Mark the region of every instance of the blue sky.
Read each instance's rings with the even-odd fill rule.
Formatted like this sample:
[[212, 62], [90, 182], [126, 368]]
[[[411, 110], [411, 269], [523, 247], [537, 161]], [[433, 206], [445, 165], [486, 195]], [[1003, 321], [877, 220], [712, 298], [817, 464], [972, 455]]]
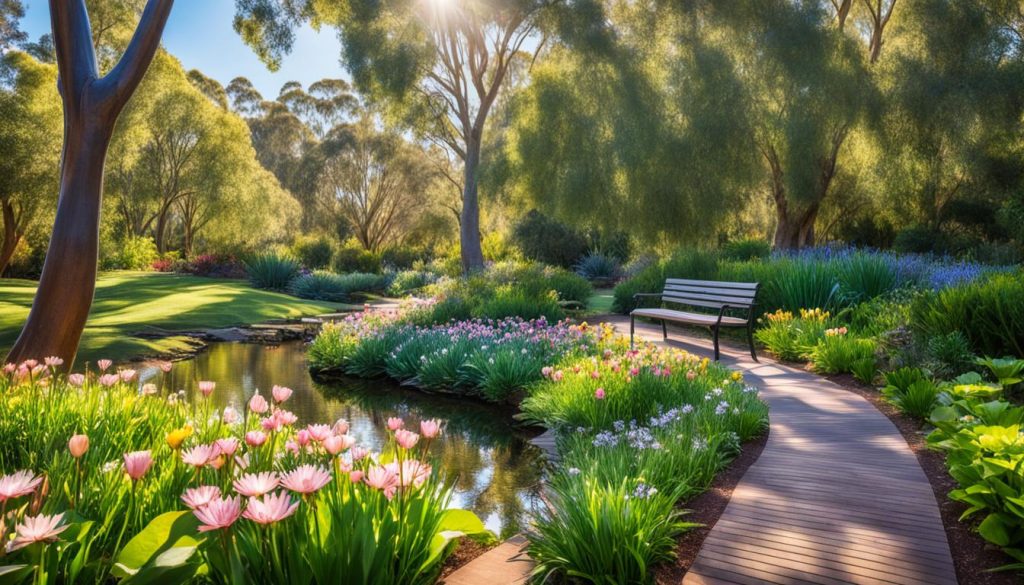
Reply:
[[[164, 46], [171, 53], [180, 59], [186, 69], [196, 68], [225, 85], [237, 75], [248, 77], [266, 98], [275, 98], [284, 82], [295, 80], [306, 86], [313, 82], [326, 77], [347, 77], [339, 63], [340, 47], [334, 29], [324, 29], [318, 33], [307, 27], [299, 31], [293, 52], [286, 57], [278, 73], [270, 73], [232, 28], [232, 20], [235, 12], [233, 0], [176, 0], [164, 36]], [[48, 2], [44, 0], [28, 0], [26, 15], [21, 27], [34, 39], [50, 30]]]

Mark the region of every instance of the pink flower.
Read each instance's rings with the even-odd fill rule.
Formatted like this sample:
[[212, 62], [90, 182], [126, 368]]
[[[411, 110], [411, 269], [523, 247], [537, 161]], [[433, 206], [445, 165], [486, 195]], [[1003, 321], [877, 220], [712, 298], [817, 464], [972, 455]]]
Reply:
[[234, 425], [240, 421], [241, 417], [237, 409], [232, 406], [227, 406], [224, 410], [222, 416], [222, 420], [224, 424], [230, 425]]
[[200, 381], [198, 384], [198, 390], [202, 393], [204, 397], [209, 397], [213, 392], [216, 386], [215, 382], [209, 381]]
[[293, 440], [286, 440], [284, 447], [286, 451], [290, 452], [296, 456], [300, 454], [300, 446]]
[[236, 492], [244, 496], [251, 497], [258, 497], [270, 492], [278, 487], [279, 483], [279, 479], [276, 473], [270, 472], [261, 472], [263, 473], [248, 474], [241, 476], [233, 482], [233, 486]]
[[415, 446], [419, 439], [419, 435], [413, 432], [402, 429], [398, 429], [395, 433], [396, 442], [402, 447], [406, 449], [411, 449]]
[[272, 415], [261, 420], [261, 426], [265, 431], [272, 432], [280, 431], [283, 425], [278, 417]]
[[562, 380], [564, 375], [562, 371], [558, 370], [552, 374], [552, 378], [555, 382], [559, 382]]
[[629, 371], [630, 376], [634, 377], [638, 375], [639, 373], [639, 368], [635, 367], [631, 367]]
[[594, 394], [595, 398], [599, 400], [603, 400], [606, 396], [606, 394], [604, 388], [597, 388]]
[[0, 478], [0, 503], [32, 493], [35, 489], [43, 480], [43, 476], [35, 476], [30, 470], [21, 470], [9, 475], [6, 475]]
[[282, 486], [294, 492], [302, 494], [310, 494], [317, 491], [326, 485], [330, 481], [331, 476], [325, 469], [311, 465], [303, 465], [286, 474], [281, 478], [280, 482]]
[[367, 471], [363, 480], [370, 487], [375, 489], [384, 491], [389, 500], [393, 497], [399, 481], [398, 477], [393, 470], [383, 466], [376, 466], [371, 468]]
[[64, 360], [55, 356], [45, 357], [44, 361], [45, 365], [49, 367], [56, 367], [61, 366], [64, 362]]
[[245, 438], [246, 443], [251, 447], [260, 447], [265, 443], [267, 439], [267, 435], [260, 431], [251, 431], [246, 433]]
[[38, 365], [38, 361], [34, 359], [27, 359], [22, 362], [21, 366], [28, 370], [32, 370]]
[[192, 513], [203, 523], [199, 528], [199, 532], [206, 532], [230, 527], [238, 519], [241, 514], [241, 500], [238, 496], [231, 498], [220, 498], [212, 500], [205, 506], [195, 509]]
[[13, 363], [6, 363], [3, 367], [3, 373], [8, 375], [12, 373], [17, 369], [17, 365]]
[[364, 476], [364, 472], [360, 470], [354, 470], [349, 473], [349, 478], [352, 483], [357, 483], [361, 482]]
[[323, 441], [324, 448], [330, 455], [336, 455], [353, 446], [356, 439], [348, 435], [332, 435]]
[[306, 447], [310, 442], [312, 437], [309, 431], [305, 429], [301, 429], [296, 433], [295, 440], [299, 446]]
[[358, 461], [364, 458], [369, 455], [369, 451], [365, 448], [356, 446], [352, 448], [350, 454], [353, 461]]
[[97, 365], [101, 372], [105, 372], [111, 366], [113, 362], [108, 359], [101, 359], [97, 361]]
[[591, 378], [594, 379], [599, 379], [600, 377], [600, 372], [596, 370], [595, 370], [591, 372]]
[[293, 392], [291, 388], [280, 386], [275, 385], [272, 389], [272, 395], [275, 401], [279, 404], [284, 402], [290, 398]]
[[238, 439], [231, 437], [218, 439], [214, 443], [214, 444], [219, 453], [231, 458], [237, 449], [239, 444]]
[[6, 546], [9, 553], [37, 542], [52, 542], [56, 540], [58, 535], [67, 529], [69, 525], [59, 526], [64, 518], [63, 513], [51, 516], [39, 515], [34, 517], [26, 516], [16, 527], [16, 538]]
[[142, 395], [149, 396], [156, 395], [158, 391], [157, 386], [151, 383], [148, 383], [143, 385], [140, 391]]
[[404, 420], [400, 418], [396, 417], [390, 417], [387, 421], [388, 428], [392, 431], [396, 431], [404, 427]]
[[80, 373], [75, 373], [68, 376], [68, 380], [71, 385], [76, 387], [80, 387], [84, 384], [85, 380], [85, 376]]
[[201, 468], [210, 463], [220, 455], [219, 450], [215, 444], [202, 444], [182, 452], [181, 456], [184, 463], [191, 465], [197, 468]]
[[691, 369], [690, 371], [689, 369], [686, 375], [686, 379], [689, 381], [693, 381], [696, 377], [697, 375], [695, 371]]
[[104, 374], [99, 378], [99, 382], [102, 386], [106, 387], [110, 387], [115, 385], [121, 381], [120, 376], [116, 374]]
[[541, 369], [542, 376], [546, 378], [551, 376], [554, 370], [551, 366], [546, 366]]
[[133, 481], [137, 481], [143, 477], [151, 467], [153, 460], [149, 450], [144, 450], [124, 454], [123, 458], [125, 471]]
[[402, 486], [407, 486], [411, 485], [418, 487], [422, 485], [431, 474], [431, 465], [412, 459], [405, 459], [400, 466], [395, 462], [388, 463], [384, 466], [394, 473]]
[[293, 413], [289, 411], [283, 410], [279, 410], [275, 412], [275, 414], [282, 425], [289, 426], [295, 423], [299, 418]]
[[75, 459], [82, 457], [89, 448], [89, 439], [87, 435], [81, 434], [77, 434], [72, 436], [68, 444], [69, 451]]
[[312, 440], [320, 443], [332, 435], [332, 430], [330, 426], [324, 424], [308, 425], [307, 429]]
[[427, 439], [434, 439], [440, 434], [441, 428], [441, 422], [435, 418], [430, 420], [424, 420], [420, 422], [420, 431], [422, 436]]
[[293, 502], [287, 493], [282, 492], [277, 494], [267, 494], [262, 501], [255, 498], [250, 498], [248, 505], [242, 516], [259, 524], [265, 525], [274, 523], [293, 515], [298, 506], [298, 502]]
[[339, 435], [346, 435], [350, 428], [348, 421], [344, 419], [338, 419], [335, 423], [332, 429], [334, 434]]
[[259, 414], [263, 414], [267, 412], [269, 408], [268, 402], [257, 392], [251, 398], [248, 403], [249, 410], [254, 413]]
[[136, 370], [130, 369], [127, 369], [119, 371], [119, 376], [123, 382], [128, 382], [132, 380], [136, 375]]
[[221, 497], [221, 491], [219, 487], [215, 486], [199, 486], [201, 487], [187, 489], [181, 497], [186, 506], [193, 510], [207, 505], [212, 501]]

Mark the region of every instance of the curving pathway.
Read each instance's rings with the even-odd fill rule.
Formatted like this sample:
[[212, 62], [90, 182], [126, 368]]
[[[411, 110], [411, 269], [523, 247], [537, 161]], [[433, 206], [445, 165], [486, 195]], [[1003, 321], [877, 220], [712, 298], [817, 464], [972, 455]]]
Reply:
[[[723, 348], [722, 362], [743, 371], [746, 380], [760, 388], [762, 398], [769, 404], [771, 425], [768, 442], [758, 460], [751, 466], [735, 489], [725, 510], [706, 538], [692, 567], [683, 580], [683, 585], [768, 584], [803, 585], [814, 584], [953, 585], [958, 582], [934, 493], [916, 458], [895, 426], [865, 399], [811, 373], [785, 366], [763, 357], [758, 365], [741, 349]], [[671, 331], [669, 344], [702, 355], [710, 355], [710, 340], [693, 339]], [[638, 332], [651, 341], [661, 342], [660, 326], [638, 324]], [[621, 325], [624, 321], [613, 317], [608, 321]]]

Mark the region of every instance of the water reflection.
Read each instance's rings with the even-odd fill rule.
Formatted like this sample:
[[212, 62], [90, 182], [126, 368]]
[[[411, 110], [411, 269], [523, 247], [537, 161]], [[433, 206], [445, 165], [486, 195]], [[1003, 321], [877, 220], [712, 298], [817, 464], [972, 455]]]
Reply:
[[[318, 384], [308, 374], [303, 343], [288, 343], [273, 347], [236, 343], [212, 344], [208, 351], [191, 360], [176, 363], [168, 376], [168, 384], [175, 390], [194, 391], [199, 380], [212, 380], [218, 383], [214, 398], [220, 407], [232, 405], [240, 409], [258, 388], [266, 397], [274, 384], [287, 386], [295, 390], [288, 407], [299, 417], [300, 423], [319, 422], [330, 423], [341, 417], [350, 421], [353, 435], [367, 448], [380, 449], [387, 437], [386, 419], [391, 416], [401, 416], [414, 423], [424, 418], [440, 418], [448, 421], [443, 440], [433, 443], [432, 451], [442, 467], [455, 482], [453, 506], [472, 510], [484, 520], [488, 528], [505, 538], [521, 530], [527, 512], [535, 502], [536, 490], [541, 478], [543, 460], [539, 450], [526, 441], [537, 433], [516, 427], [509, 411], [475, 401], [429, 395], [402, 388], [383, 380], [347, 380]], [[143, 371], [143, 377], [160, 380], [159, 371], [151, 368]]]

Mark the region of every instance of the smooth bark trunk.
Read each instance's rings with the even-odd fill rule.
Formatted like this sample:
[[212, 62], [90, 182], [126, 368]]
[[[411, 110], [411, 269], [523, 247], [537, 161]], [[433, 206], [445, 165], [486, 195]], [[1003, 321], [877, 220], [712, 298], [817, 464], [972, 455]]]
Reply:
[[5, 200], [0, 202], [0, 210], [2, 210], [4, 237], [2, 243], [0, 243], [0, 276], [3, 275], [13, 256], [21, 237], [16, 216], [13, 207]]
[[71, 369], [93, 299], [98, 258], [99, 224], [105, 158], [115, 123], [122, 109], [137, 87], [156, 52], [173, 0], [149, 0], [136, 31], [123, 57], [108, 75], [99, 77], [85, 0], [50, 0], [50, 9], [59, 73], [58, 83], [64, 107], [64, 143], [61, 165], [60, 193], [54, 227], [36, 295], [26, 323], [6, 361], [12, 362], [56, 356], [64, 360], [64, 368]]
[[477, 174], [480, 161], [480, 145], [478, 141], [472, 141], [467, 148], [465, 164], [465, 178], [460, 228], [461, 256], [464, 274], [468, 274], [482, 270], [484, 266], [480, 232], [480, 217], [478, 193], [478, 179]]

